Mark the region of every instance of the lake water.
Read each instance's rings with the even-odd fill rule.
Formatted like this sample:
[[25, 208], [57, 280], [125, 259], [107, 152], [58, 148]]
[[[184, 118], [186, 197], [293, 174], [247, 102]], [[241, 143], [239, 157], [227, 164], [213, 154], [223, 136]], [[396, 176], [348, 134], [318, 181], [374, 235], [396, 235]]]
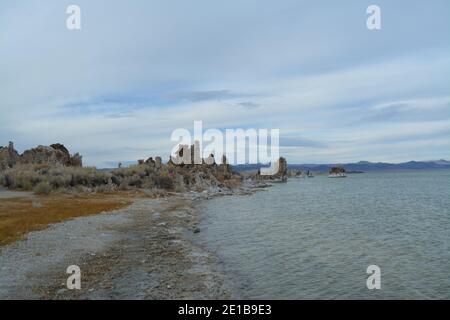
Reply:
[[[254, 299], [450, 299], [450, 171], [431, 171], [397, 172], [381, 172], [349, 175], [346, 179], [330, 179], [325, 176], [318, 176], [314, 178], [292, 179], [287, 184], [279, 184], [250, 196], [215, 197], [204, 204], [205, 218], [201, 226], [200, 241], [218, 254], [226, 271], [235, 282], [242, 298]], [[369, 265], [378, 265], [381, 269], [381, 290], [368, 290], [365, 282], [369, 276], [366, 272]]]

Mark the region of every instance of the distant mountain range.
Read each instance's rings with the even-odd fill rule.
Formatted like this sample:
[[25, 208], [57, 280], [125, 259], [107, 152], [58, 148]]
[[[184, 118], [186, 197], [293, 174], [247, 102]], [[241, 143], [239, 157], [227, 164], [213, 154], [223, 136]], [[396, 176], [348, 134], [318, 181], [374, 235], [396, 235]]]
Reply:
[[[450, 161], [444, 160], [437, 160], [435, 161], [413, 161], [401, 163], [390, 163], [361, 161], [356, 163], [326, 164], [288, 164], [288, 169], [294, 169], [308, 171], [306, 170], [322, 172], [328, 172], [331, 167], [344, 167], [348, 171], [360, 172], [382, 170], [414, 170], [437, 169], [450, 169]], [[260, 164], [256, 164], [252, 165], [244, 165], [232, 166], [237, 171], [251, 171], [256, 170], [263, 166]]]

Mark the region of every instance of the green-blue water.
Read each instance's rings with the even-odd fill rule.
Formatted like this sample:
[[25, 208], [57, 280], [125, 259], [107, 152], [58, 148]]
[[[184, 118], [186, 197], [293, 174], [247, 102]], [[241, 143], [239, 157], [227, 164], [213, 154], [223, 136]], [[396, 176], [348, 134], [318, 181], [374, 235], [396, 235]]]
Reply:
[[[287, 184], [279, 184], [250, 196], [236, 196], [215, 198], [204, 204], [205, 216], [200, 237], [205, 245], [217, 252], [227, 273], [233, 277], [242, 298], [266, 299], [406, 299], [450, 299], [450, 171], [432, 171], [382, 172], [351, 175], [345, 179], [330, 179], [324, 176], [318, 176], [314, 178], [292, 179]], [[378, 265], [381, 269], [381, 290], [369, 290], [366, 286], [367, 277], [366, 270], [369, 265]]]

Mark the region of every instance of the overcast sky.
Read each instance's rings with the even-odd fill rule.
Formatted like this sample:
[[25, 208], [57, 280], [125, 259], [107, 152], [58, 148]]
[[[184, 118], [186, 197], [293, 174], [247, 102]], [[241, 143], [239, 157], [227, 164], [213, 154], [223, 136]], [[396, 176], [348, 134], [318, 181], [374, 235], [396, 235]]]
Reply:
[[[85, 164], [103, 167], [156, 155], [168, 156], [174, 143], [170, 141], [171, 132], [177, 128], [192, 129], [194, 120], [203, 120], [205, 128], [280, 128], [282, 151], [290, 163], [329, 163], [365, 160], [393, 162], [450, 158], [450, 0], [401, 0], [281, 1], [243, 0], [132, 0], [128, 1], [98, 0], [57, 1], [49, 0], [0, 0], [0, 146], [14, 140], [19, 151], [39, 144], [64, 143], [71, 151], [83, 153]], [[69, 31], [66, 27], [66, 7], [71, 4], [79, 5], [82, 13], [82, 30]], [[382, 30], [369, 31], [366, 26], [366, 9], [371, 3], [381, 7]]]

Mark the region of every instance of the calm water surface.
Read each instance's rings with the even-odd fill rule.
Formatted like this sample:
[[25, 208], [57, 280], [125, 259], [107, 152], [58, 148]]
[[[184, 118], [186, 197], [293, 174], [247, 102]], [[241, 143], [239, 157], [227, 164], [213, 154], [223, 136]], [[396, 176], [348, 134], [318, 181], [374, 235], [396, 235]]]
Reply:
[[[399, 172], [381, 172], [350, 175], [347, 179], [330, 179], [324, 176], [291, 180], [250, 196], [218, 197], [204, 204], [205, 217], [199, 237], [204, 244], [217, 252], [227, 272], [235, 281], [243, 298], [266, 299], [404, 299], [450, 299], [450, 171], [431, 171]], [[366, 286], [366, 268], [372, 264], [380, 266], [382, 274], [382, 290], [368, 290]]]

